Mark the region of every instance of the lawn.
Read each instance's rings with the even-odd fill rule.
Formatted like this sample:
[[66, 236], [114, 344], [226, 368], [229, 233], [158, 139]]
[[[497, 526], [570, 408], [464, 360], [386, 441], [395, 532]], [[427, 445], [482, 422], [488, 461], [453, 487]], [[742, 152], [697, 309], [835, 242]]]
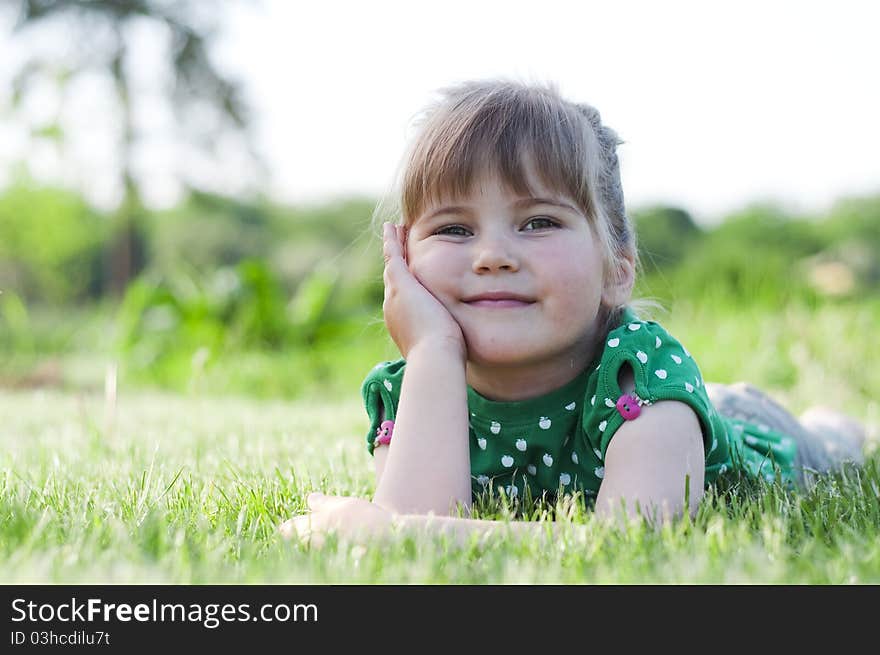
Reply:
[[[276, 532], [277, 523], [302, 510], [309, 490], [369, 496], [374, 488], [372, 464], [363, 444], [366, 421], [356, 386], [349, 393], [291, 399], [173, 394], [121, 385], [115, 414], [108, 414], [102, 393], [57, 389], [0, 389], [0, 580], [7, 583], [800, 583], [879, 583], [880, 571], [880, 454], [875, 447], [878, 425], [878, 343], [865, 328], [880, 324], [877, 302], [780, 311], [753, 309], [721, 315], [683, 306], [660, 319], [697, 355], [707, 379], [728, 382], [745, 378], [767, 388], [797, 412], [818, 401], [840, 406], [867, 423], [872, 440], [866, 467], [826, 478], [812, 492], [794, 493], [775, 486], [732, 480], [708, 494], [695, 521], [682, 520], [655, 533], [643, 528], [613, 529], [601, 524], [576, 500], [549, 507], [520, 509], [520, 516], [566, 522], [563, 538], [550, 542], [504, 538], [459, 547], [441, 538], [405, 535], [366, 546], [329, 541], [322, 550], [283, 541]], [[481, 508], [482, 517], [509, 521], [516, 509], [500, 504]]]

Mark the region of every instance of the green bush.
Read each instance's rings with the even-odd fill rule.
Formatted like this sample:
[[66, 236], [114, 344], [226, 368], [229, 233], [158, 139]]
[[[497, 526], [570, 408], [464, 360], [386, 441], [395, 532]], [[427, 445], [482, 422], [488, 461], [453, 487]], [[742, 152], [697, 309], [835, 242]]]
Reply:
[[816, 302], [816, 292], [802, 269], [804, 259], [821, 251], [827, 242], [819, 235], [815, 223], [790, 217], [772, 206], [755, 205], [735, 214], [700, 238], [687, 237], [677, 264], [661, 270], [646, 268], [646, 279], [640, 283], [640, 289], [648, 289], [665, 300], [688, 299], [700, 302], [713, 302], [739, 306], [758, 303], [781, 304], [797, 299], [812, 302]]
[[0, 288], [13, 289], [26, 300], [50, 303], [69, 303], [99, 295], [101, 289], [102, 253], [110, 227], [108, 219], [88, 206], [82, 198], [74, 193], [58, 189], [37, 187], [27, 183], [19, 183], [0, 194]]
[[632, 211], [632, 219], [635, 224], [640, 261], [645, 272], [649, 274], [658, 270], [671, 267], [679, 263], [697, 243], [703, 234], [686, 211], [673, 207], [655, 206]]

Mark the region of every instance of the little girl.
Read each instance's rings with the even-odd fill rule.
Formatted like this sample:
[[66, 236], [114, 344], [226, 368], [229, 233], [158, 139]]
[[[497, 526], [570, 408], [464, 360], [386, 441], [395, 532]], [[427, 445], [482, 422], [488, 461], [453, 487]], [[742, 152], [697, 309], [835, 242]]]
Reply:
[[[377, 486], [373, 501], [310, 495], [311, 513], [283, 524], [284, 534], [320, 534], [328, 530], [382, 532], [392, 525], [426, 525], [458, 535], [494, 529], [493, 522], [451, 516], [483, 493], [505, 494], [512, 499], [578, 491], [595, 499], [595, 512], [603, 516], [638, 514], [653, 522], [696, 510], [705, 487], [728, 469], [804, 485], [809, 471], [829, 471], [847, 460], [861, 462], [861, 426], [829, 410], [813, 409], [799, 421], [753, 387], [706, 385], [693, 354], [658, 323], [641, 318], [630, 301], [637, 264], [636, 238], [624, 205], [616, 148], [620, 141], [594, 108], [562, 99], [556, 89], [504, 81], [467, 82], [447, 90], [428, 111], [405, 159], [399, 184], [400, 224], [384, 223], [385, 323], [403, 358], [375, 366], [361, 386], [370, 424], [366, 446], [375, 459]], [[531, 530], [536, 524], [519, 523], [517, 530]]]

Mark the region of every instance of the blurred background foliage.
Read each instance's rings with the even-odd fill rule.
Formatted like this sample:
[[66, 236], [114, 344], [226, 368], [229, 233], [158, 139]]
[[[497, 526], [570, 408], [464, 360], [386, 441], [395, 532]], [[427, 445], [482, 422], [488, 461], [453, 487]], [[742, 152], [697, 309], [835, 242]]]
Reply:
[[[173, 209], [143, 213], [145, 266], [118, 300], [106, 284], [103, 262], [112, 248], [111, 217], [91, 207], [75, 193], [22, 181], [0, 193], [0, 344], [4, 365], [0, 381], [8, 385], [100, 385], [104, 364], [118, 361], [121, 379], [132, 385], [157, 385], [168, 389], [292, 396], [330, 388], [348, 394], [377, 360], [398, 356], [382, 324], [382, 263], [380, 243], [369, 227], [375, 199], [352, 198], [312, 207], [285, 207], [264, 199], [248, 201], [195, 191]], [[878, 298], [880, 283], [880, 196], [842, 199], [825, 216], [793, 216], [772, 205], [749, 206], [711, 227], [700, 227], [682, 207], [634, 208], [642, 269], [634, 297], [655, 300], [664, 309], [687, 306], [724, 313], [847, 304]], [[787, 378], [781, 373], [775, 381], [784, 386]]]
[[[56, 52], [37, 47], [16, 63], [7, 106], [0, 106], [2, 119], [18, 118], [33, 143], [52, 144], [63, 154], [68, 132], [62, 100], [53, 119], [28, 117], [29, 97], [47, 85], [56, 86], [62, 99], [82, 76], [102, 75], [107, 82], [106, 130], [112, 144], [120, 202], [111, 210], [95, 210], [80, 192], [34, 181], [21, 161], [0, 195], [0, 387], [52, 385], [78, 389], [102, 387], [106, 370], [117, 367], [121, 384], [157, 386], [180, 391], [292, 396], [311, 393], [352, 394], [368, 370], [378, 361], [400, 356], [384, 330], [381, 243], [369, 226], [376, 198], [343, 198], [321, 205], [289, 207], [262, 196], [259, 181], [266, 171], [249, 132], [252, 116], [239, 81], [228, 78], [210, 56], [220, 16], [198, 0], [91, 0], [18, 0], [0, 7], [15, 12], [12, 40], [41, 33], [43, 44], [59, 42]], [[848, 370], [854, 371], [866, 350], [851, 346], [843, 355], [828, 348], [806, 356], [764, 329], [761, 343], [748, 342], [759, 321], [788, 312], [827, 327], [794, 343], [802, 344], [838, 333], [834, 320], [878, 322], [880, 275], [880, 195], [840, 199], [824, 216], [800, 216], [768, 203], [748, 206], [713, 225], [698, 224], [684, 207], [633, 207], [642, 267], [634, 297], [658, 302], [658, 318], [701, 347], [708, 374], [717, 378], [750, 375], [781, 388], [790, 388], [814, 358], [830, 364], [852, 356]], [[164, 103], [174, 114], [172, 140], [183, 148], [177, 162], [198, 151], [208, 162], [223, 162], [217, 145], [233, 134], [247, 154], [245, 170], [258, 182], [225, 195], [207, 190], [183, 165], [178, 172], [184, 195], [174, 208], [154, 211], [145, 205], [135, 157], [138, 146], [157, 137], [139, 125], [134, 111], [144, 91], [132, 76], [138, 55], [131, 36], [147, 26], [166, 45], [152, 66], [164, 67], [167, 77], [148, 101]], [[714, 356], [718, 341], [732, 332], [737, 353]], [[750, 369], [743, 364], [747, 350], [768, 365]], [[876, 378], [858, 376], [855, 383], [868, 396]], [[841, 314], [822, 313], [839, 306]]]

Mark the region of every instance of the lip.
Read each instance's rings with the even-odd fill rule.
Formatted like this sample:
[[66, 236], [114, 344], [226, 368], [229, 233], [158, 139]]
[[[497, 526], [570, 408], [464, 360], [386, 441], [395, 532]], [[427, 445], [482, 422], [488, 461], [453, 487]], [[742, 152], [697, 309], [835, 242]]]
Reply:
[[470, 297], [463, 300], [466, 304], [481, 307], [503, 308], [516, 307], [523, 307], [535, 303], [533, 299], [515, 293], [499, 291], [492, 291]]

